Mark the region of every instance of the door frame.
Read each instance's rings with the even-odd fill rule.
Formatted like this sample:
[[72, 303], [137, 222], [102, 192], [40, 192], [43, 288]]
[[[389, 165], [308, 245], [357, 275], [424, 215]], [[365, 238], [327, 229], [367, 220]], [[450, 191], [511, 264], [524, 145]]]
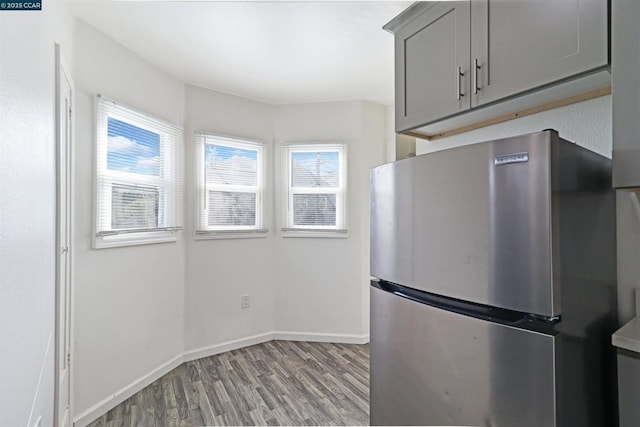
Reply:
[[[54, 426], [59, 427], [60, 418], [60, 374], [59, 370], [60, 362], [60, 348], [65, 344], [60, 329], [66, 315], [69, 323], [67, 340], [68, 344], [68, 354], [69, 386], [67, 400], [69, 408], [68, 413], [68, 425], [73, 426], [72, 398], [73, 394], [73, 371], [71, 362], [73, 346], [72, 308], [73, 304], [73, 245], [73, 202], [74, 187], [73, 170], [73, 155], [74, 129], [73, 100], [75, 91], [73, 81], [68, 68], [62, 56], [60, 44], [55, 43], [55, 143], [56, 165], [56, 237], [55, 256], [56, 262], [55, 269], [56, 273], [55, 282], [55, 336], [54, 397]], [[66, 149], [67, 157], [65, 172], [61, 170], [61, 161], [62, 145], [67, 143], [61, 136], [62, 125], [61, 120], [60, 102], [62, 98], [61, 78], [67, 79], [70, 91], [70, 110], [68, 128], [69, 136]], [[67, 312], [62, 314], [60, 300], [61, 288], [66, 284], [60, 283], [61, 249], [61, 225], [64, 204], [66, 205], [67, 223], [67, 246], [66, 257], [68, 282], [65, 307]], [[68, 175], [67, 201], [60, 200], [63, 173]]]

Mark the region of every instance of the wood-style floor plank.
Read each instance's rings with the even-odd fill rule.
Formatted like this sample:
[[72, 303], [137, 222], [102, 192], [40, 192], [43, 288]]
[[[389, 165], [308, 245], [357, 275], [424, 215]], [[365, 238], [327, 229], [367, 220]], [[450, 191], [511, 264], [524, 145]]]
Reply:
[[184, 427], [230, 425], [369, 425], [369, 345], [357, 345], [287, 341], [272, 341], [185, 363], [167, 374], [91, 423], [88, 427]]

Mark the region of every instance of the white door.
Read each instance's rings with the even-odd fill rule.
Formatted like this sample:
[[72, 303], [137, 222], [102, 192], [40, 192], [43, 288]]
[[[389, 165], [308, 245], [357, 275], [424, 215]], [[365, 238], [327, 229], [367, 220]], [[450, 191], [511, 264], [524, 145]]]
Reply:
[[56, 291], [56, 411], [55, 419], [56, 425], [60, 427], [71, 425], [70, 402], [70, 356], [71, 352], [70, 325], [70, 295], [71, 272], [70, 265], [71, 257], [70, 252], [71, 184], [72, 100], [72, 83], [60, 60], [60, 48], [56, 44], [57, 92], [57, 192], [57, 248]]

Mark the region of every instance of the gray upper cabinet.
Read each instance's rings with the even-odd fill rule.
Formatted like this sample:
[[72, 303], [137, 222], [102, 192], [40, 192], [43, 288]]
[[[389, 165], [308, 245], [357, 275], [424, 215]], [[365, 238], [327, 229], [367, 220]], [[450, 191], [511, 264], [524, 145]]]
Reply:
[[612, 19], [615, 24], [612, 29], [612, 121], [613, 143], [613, 187], [631, 189], [640, 192], [640, 39], [640, 2], [636, 0], [614, 0], [612, 6]]
[[471, 62], [473, 82], [477, 87], [472, 89], [472, 107], [492, 102], [608, 65], [608, 20], [607, 1], [600, 0], [471, 0]]
[[470, 45], [470, 4], [466, 2], [446, 2], [435, 4], [418, 17], [398, 31], [395, 38], [396, 110], [396, 122], [398, 127], [407, 129], [418, 126], [429, 120], [433, 120], [469, 109], [470, 105], [469, 53]]
[[396, 131], [402, 132], [411, 130], [505, 100], [607, 68], [609, 64], [608, 0], [465, 0], [450, 2], [420, 2], [415, 4], [384, 27], [395, 34], [396, 110]]

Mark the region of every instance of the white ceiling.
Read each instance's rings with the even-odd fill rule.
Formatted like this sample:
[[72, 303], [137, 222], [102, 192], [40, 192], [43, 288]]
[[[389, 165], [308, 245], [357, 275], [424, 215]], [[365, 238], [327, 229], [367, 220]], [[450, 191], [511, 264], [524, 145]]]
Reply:
[[351, 100], [366, 100], [387, 105], [393, 104], [393, 36], [382, 30], [382, 26], [407, 7], [412, 2], [231, 2], [145, 1], [139, 2], [92, 1], [72, 3], [71, 9], [73, 13], [142, 57], [187, 83], [274, 104]]

